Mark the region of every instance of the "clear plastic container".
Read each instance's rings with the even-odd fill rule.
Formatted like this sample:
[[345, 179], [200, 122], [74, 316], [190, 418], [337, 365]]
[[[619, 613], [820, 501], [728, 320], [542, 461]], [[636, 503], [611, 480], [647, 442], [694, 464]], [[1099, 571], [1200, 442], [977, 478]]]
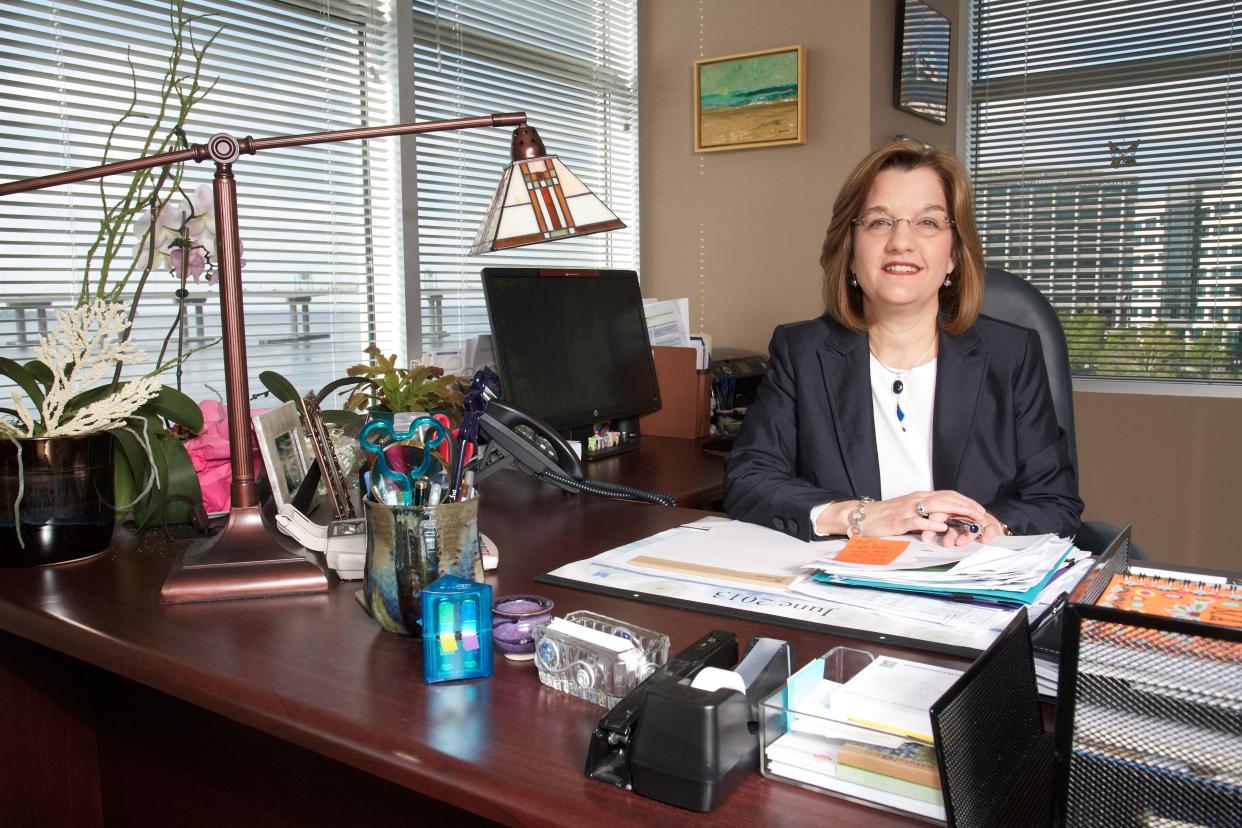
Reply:
[[760, 718], [760, 736], [763, 753], [759, 767], [763, 776], [885, 810], [943, 824], [945, 812], [934, 745], [855, 723], [845, 723], [829, 716], [831, 694], [874, 660], [872, 652], [838, 646], [799, 670], [782, 689], [764, 700]]
[[[589, 611], [573, 611], [563, 619], [584, 628], [584, 633], [576, 635], [552, 627], [552, 621], [535, 625], [535, 660], [540, 680], [543, 684], [606, 708], [612, 707], [668, 659], [669, 640], [667, 635]], [[623, 639], [634, 645], [618, 653], [599, 634]]]

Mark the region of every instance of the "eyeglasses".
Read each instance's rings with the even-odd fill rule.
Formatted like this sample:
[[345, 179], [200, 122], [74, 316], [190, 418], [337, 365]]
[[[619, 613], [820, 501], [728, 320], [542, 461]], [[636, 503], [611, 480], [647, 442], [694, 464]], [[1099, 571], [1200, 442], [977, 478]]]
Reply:
[[916, 236], [927, 238], [934, 237], [955, 226], [955, 221], [944, 216], [932, 214], [926, 214], [912, 219], [894, 218], [883, 215], [876, 215], [852, 220], [851, 225], [871, 237], [880, 238], [889, 237], [895, 230], [898, 222], [905, 221]]

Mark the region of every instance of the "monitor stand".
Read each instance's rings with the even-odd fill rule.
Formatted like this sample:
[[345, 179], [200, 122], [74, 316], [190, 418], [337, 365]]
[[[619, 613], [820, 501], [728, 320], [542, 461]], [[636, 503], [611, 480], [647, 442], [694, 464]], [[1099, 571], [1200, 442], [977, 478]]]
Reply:
[[585, 462], [603, 459], [639, 449], [640, 438], [638, 417], [613, 420], [611, 430], [619, 432], [620, 438], [614, 445], [599, 448], [591, 452], [588, 447], [588, 439], [595, 434], [594, 426], [582, 426], [571, 428], [567, 436], [571, 440], [576, 440], [580, 442], [582, 449], [581, 459]]

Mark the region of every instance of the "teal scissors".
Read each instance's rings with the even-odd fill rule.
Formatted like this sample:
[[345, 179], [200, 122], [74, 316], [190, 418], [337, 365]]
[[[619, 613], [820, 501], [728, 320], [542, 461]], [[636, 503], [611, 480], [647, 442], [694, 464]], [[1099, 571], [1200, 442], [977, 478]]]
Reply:
[[[374, 467], [382, 476], [394, 481], [401, 486], [403, 502], [406, 507], [413, 504], [413, 482], [426, 475], [436, 455], [432, 450], [444, 444], [452, 455], [452, 439], [448, 428], [441, 422], [425, 415], [414, 420], [404, 432], [394, 432], [392, 423], [384, 420], [373, 420], [364, 427], [359, 436], [361, 447], [366, 451], [376, 455]], [[408, 440], [418, 437], [423, 428], [429, 429], [423, 436], [422, 460], [417, 468], [398, 471], [391, 468], [384, 450], [387, 443]]]

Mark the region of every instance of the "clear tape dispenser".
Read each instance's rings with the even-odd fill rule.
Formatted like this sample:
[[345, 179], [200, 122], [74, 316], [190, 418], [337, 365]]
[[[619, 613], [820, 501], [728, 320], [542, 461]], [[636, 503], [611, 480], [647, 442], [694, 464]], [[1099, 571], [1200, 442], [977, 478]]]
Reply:
[[607, 708], [611, 707], [668, 660], [669, 636], [589, 611], [576, 611], [535, 627], [535, 660], [540, 680], [543, 684]]

